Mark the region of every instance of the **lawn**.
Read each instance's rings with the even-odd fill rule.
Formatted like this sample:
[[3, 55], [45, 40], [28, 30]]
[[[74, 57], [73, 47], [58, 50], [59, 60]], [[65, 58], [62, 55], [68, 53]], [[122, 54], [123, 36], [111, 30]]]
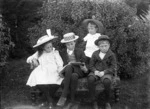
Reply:
[[[10, 107], [19, 106], [25, 106], [27, 107], [21, 109], [30, 109], [26, 106], [30, 107], [31, 103], [32, 105], [30, 98], [30, 87], [26, 86], [26, 82], [29, 75], [31, 71], [29, 65], [28, 66], [25, 62], [25, 59], [20, 59], [22, 60], [12, 60], [8, 63], [5, 74], [1, 80], [1, 87], [0, 91], [1, 95], [1, 109], [20, 109], [18, 108], [12, 108]], [[144, 73], [144, 74], [132, 79], [126, 80], [122, 80], [121, 82], [121, 86], [120, 101], [117, 103], [111, 102], [112, 106], [112, 109], [150, 109], [150, 107], [148, 107], [150, 103], [150, 81], [149, 76], [150, 78], [149, 72]], [[89, 105], [83, 104], [82, 103], [79, 105], [79, 109], [90, 109]]]

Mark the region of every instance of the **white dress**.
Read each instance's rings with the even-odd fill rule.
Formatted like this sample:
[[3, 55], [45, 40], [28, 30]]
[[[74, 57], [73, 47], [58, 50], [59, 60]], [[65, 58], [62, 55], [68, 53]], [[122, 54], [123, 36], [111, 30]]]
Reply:
[[102, 35], [99, 33], [97, 33], [93, 35], [91, 34], [87, 34], [84, 38], [84, 39], [82, 40], [87, 41], [85, 51], [84, 52], [86, 56], [91, 58], [94, 51], [98, 50], [99, 48], [95, 45], [95, 41]]
[[59, 51], [53, 51], [49, 53], [44, 52], [38, 59], [38, 55], [38, 53], [37, 52], [31, 56], [27, 59], [27, 63], [29, 63], [35, 58], [39, 60], [37, 61], [39, 61], [39, 65], [32, 71], [26, 84], [27, 85], [31, 86], [31, 87], [33, 86], [45, 84], [56, 84], [60, 85], [63, 79], [59, 76], [59, 72], [62, 70], [63, 66], [63, 62], [58, 52]]

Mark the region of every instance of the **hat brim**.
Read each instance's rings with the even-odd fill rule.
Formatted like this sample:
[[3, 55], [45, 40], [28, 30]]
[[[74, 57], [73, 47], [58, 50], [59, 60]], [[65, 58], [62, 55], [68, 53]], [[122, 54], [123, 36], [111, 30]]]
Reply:
[[110, 44], [110, 39], [106, 38], [100, 38], [102, 39], [98, 39], [94, 42], [96, 43], [94, 44], [98, 46], [98, 42], [101, 41], [105, 41], [105, 40], [109, 41]]
[[78, 39], [80, 37], [76, 35], [75, 34], [75, 38], [71, 40], [66, 41], [63, 39], [62, 38], [61, 43], [65, 43], [74, 41]]
[[94, 19], [85, 19], [83, 22], [83, 26], [86, 27], [87, 27], [88, 23], [91, 22], [95, 23], [98, 27], [98, 31], [96, 31], [103, 34], [105, 30], [104, 26], [103, 26], [102, 22]]
[[32, 47], [35, 48], [41, 45], [42, 45], [47, 42], [51, 40], [55, 39], [55, 36], [54, 38], [50, 38], [47, 40], [40, 43], [37, 43], [37, 44]]

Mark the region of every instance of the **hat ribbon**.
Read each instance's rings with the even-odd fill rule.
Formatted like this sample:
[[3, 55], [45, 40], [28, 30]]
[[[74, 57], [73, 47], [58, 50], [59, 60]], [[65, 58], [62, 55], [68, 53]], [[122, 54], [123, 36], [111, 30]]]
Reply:
[[64, 40], [67, 41], [75, 39], [75, 35], [71, 35], [73, 36], [64, 37]]
[[53, 37], [55, 36], [51, 35], [51, 30], [49, 29], [46, 30], [48, 36], [51, 38], [55, 38]]

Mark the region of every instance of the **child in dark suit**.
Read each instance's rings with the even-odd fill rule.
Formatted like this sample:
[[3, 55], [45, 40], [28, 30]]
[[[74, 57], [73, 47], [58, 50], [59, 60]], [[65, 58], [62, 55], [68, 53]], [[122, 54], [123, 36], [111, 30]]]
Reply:
[[[68, 105], [68, 109], [73, 105], [74, 105], [74, 101], [75, 95], [78, 79], [79, 78], [85, 77], [86, 76], [88, 71], [86, 66], [85, 65], [86, 61], [85, 63], [86, 58], [83, 50], [79, 48], [76, 48], [75, 43], [76, 45], [76, 40], [80, 37], [78, 36], [71, 32], [72, 33], [68, 33], [64, 35], [62, 41], [61, 39], [61, 43], [64, 43], [66, 45], [66, 49], [64, 49], [59, 52], [61, 57], [62, 57], [63, 63], [64, 61], [64, 66], [66, 66], [63, 71], [64, 77], [64, 86], [61, 97], [60, 98], [57, 104], [57, 106], [64, 106], [65, 103], [67, 99], [68, 91], [69, 93], [69, 87], [71, 90], [70, 89], [71, 97], [71, 101]], [[81, 63], [81, 65], [77, 65], [77, 63]]]
[[94, 108], [97, 109], [98, 109], [97, 103], [95, 99], [95, 87], [94, 83], [99, 80], [101, 80], [104, 85], [106, 98], [106, 104], [105, 109], [111, 109], [110, 103], [109, 102], [110, 98], [110, 94], [112, 78], [114, 74], [115, 73], [117, 68], [117, 64], [115, 55], [110, 49], [110, 40], [108, 36], [104, 35], [101, 35], [95, 42], [95, 43], [99, 48], [100, 49], [94, 52], [90, 61], [90, 69], [92, 72], [91, 74], [90, 72], [88, 79], [89, 91], [90, 99], [94, 104]]

